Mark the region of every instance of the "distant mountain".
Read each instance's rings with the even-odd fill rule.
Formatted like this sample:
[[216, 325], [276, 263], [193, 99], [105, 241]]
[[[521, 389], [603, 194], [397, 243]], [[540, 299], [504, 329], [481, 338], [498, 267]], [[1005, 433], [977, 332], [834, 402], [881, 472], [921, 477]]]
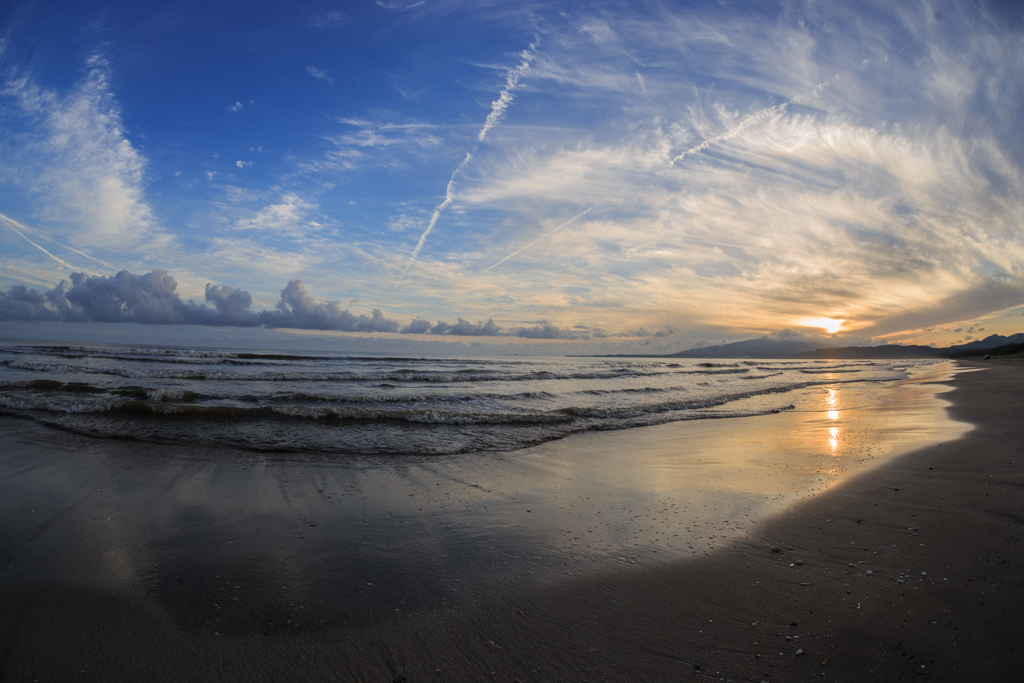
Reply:
[[1012, 343], [995, 347], [954, 352], [944, 354], [948, 357], [953, 358], [977, 358], [983, 355], [990, 355], [994, 357], [1024, 354], [1024, 343]]
[[1010, 345], [1024, 343], [1024, 332], [1008, 336], [992, 335], [984, 339], [946, 348], [912, 345], [886, 345], [870, 347], [838, 347], [811, 342], [756, 339], [678, 352], [668, 356], [682, 358], [737, 358], [852, 359], [856, 358], [863, 359], [882, 358], [893, 359], [960, 357], [968, 354]]
[[678, 352], [669, 357], [690, 358], [788, 358], [802, 352], [812, 351], [819, 347], [819, 342], [791, 341], [779, 341], [763, 339], [755, 339], [744, 341]]
[[821, 348], [810, 351], [794, 354], [792, 358], [807, 359], [893, 359], [932, 358], [939, 357], [945, 354], [947, 350], [925, 346], [909, 345], [897, 345], [893, 344], [873, 347], [855, 347]]
[[989, 349], [1016, 343], [1024, 343], [1024, 333], [1018, 333], [1009, 336], [991, 335], [984, 339], [971, 342], [965, 344], [952, 346], [948, 347], [948, 351], [953, 352]]

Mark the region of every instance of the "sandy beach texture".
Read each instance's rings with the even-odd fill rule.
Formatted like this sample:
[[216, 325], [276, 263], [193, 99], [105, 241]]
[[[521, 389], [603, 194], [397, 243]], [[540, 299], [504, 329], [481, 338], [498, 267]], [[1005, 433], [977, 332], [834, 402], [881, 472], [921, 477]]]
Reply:
[[[936, 432], [950, 438], [849, 476], [830, 478], [828, 464], [808, 460], [794, 479], [765, 481], [770, 493], [755, 500], [748, 493], [693, 499], [686, 510], [674, 509], [671, 476], [688, 479], [665, 463], [646, 463], [663, 490], [649, 482], [622, 489], [587, 471], [542, 472], [533, 493], [517, 492], [508, 471], [537, 464], [528, 455], [468, 473], [441, 463], [376, 474], [372, 467], [320, 471], [273, 463], [273, 492], [250, 484], [268, 479], [266, 462], [255, 460], [218, 470], [200, 452], [193, 461], [158, 467], [160, 448], [60, 436], [47, 446], [61, 466], [37, 466], [28, 447], [44, 427], [4, 417], [4, 440], [22, 455], [5, 457], [6, 504], [0, 522], [5, 564], [0, 582], [0, 679], [7, 681], [267, 680], [451, 681], [896, 681], [1013, 681], [1021, 678], [1024, 506], [1024, 362], [972, 363], [952, 381], [950, 416], [975, 427]], [[796, 433], [841, 434], [810, 416], [773, 416]], [[752, 451], [755, 431], [734, 433], [734, 451]], [[602, 556], [634, 539], [636, 551], [619, 558]], [[653, 441], [676, 432], [655, 429], [642, 438]], [[861, 435], [861, 460], [876, 436]], [[593, 541], [584, 535], [613, 515]], [[328, 529], [335, 519], [352, 520], [345, 529]], [[724, 427], [686, 426], [694, 434]], [[473, 538], [473, 528], [486, 528], [487, 538]], [[619, 503], [636, 496], [636, 509]], [[801, 495], [781, 493], [796, 484]], [[332, 517], [320, 509], [346, 510]]]

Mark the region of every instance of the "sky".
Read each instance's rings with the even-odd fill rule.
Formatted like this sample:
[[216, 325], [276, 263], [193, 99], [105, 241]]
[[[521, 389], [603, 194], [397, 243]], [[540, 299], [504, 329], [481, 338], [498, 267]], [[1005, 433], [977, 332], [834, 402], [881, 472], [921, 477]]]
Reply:
[[818, 339], [836, 345], [907, 343], [945, 345], [1024, 330], [1024, 134], [1024, 11], [1007, 2], [452, 2], [444, 0], [317, 2], [14, 2], [0, 9], [0, 336], [183, 343], [309, 344], [395, 352], [662, 353], [757, 337]]

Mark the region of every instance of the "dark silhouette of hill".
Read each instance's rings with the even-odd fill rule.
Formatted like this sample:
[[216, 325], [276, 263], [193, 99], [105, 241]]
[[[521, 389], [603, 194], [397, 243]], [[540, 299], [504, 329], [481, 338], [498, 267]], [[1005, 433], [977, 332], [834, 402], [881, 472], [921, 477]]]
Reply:
[[739, 342], [678, 352], [670, 355], [670, 357], [687, 358], [789, 358], [800, 352], [813, 351], [817, 346], [818, 342], [794, 341], [780, 341], [764, 339], [754, 339]]
[[966, 344], [952, 346], [947, 349], [951, 352], [974, 351], [997, 348], [1006, 345], [1024, 343], [1024, 333], [1018, 333], [1009, 336], [991, 335], [982, 340], [973, 341]]
[[668, 356], [680, 358], [740, 358], [809, 359], [888, 359], [953, 358], [977, 355], [1008, 355], [1018, 351], [1005, 351], [1001, 349], [1024, 345], [1024, 332], [1008, 336], [992, 335], [984, 339], [945, 348], [915, 345], [888, 345], [864, 347], [850, 347], [818, 346], [815, 342], [797, 341], [780, 341], [765, 339], [756, 339], [678, 352]]
[[[983, 348], [971, 350], [963, 350], [948, 354], [947, 357], [952, 358], [958, 358], [981, 357], [987, 355], [995, 357], [1024, 354], [1024, 343], [1012, 343], [992, 348]], [[1015, 337], [1022, 335], [1014, 335]]]
[[946, 350], [927, 346], [909, 345], [894, 345], [896, 344], [871, 347], [855, 347], [821, 348], [811, 351], [794, 354], [791, 358], [802, 359], [905, 359], [942, 357]]

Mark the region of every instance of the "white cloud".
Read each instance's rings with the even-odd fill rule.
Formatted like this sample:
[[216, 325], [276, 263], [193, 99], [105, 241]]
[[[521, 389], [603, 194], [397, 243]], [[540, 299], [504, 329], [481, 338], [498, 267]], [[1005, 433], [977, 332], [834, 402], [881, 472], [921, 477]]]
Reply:
[[248, 218], [238, 219], [235, 223], [236, 228], [242, 230], [255, 230], [269, 232], [277, 234], [292, 234], [303, 235], [315, 226], [311, 217], [320, 209], [318, 205], [303, 199], [294, 193], [285, 193], [278, 203], [267, 205]]
[[16, 104], [14, 115], [37, 122], [31, 134], [9, 137], [6, 158], [0, 161], [7, 176], [29, 192], [43, 198], [37, 205], [37, 217], [67, 225], [69, 239], [122, 247], [140, 246], [166, 240], [145, 197], [144, 184], [147, 160], [129, 140], [122, 121], [120, 108], [111, 90], [108, 63], [102, 56], [94, 55], [86, 60], [87, 74], [66, 96], [39, 87], [25, 77], [8, 81], [3, 90], [3, 97]]
[[513, 100], [513, 91], [518, 87], [520, 78], [529, 70], [531, 60], [535, 58], [535, 45], [531, 44], [529, 49], [520, 53], [521, 63], [508, 71], [504, 88], [500, 91], [498, 99], [492, 102], [491, 110], [486, 119], [484, 125], [479, 132], [477, 138], [478, 142], [483, 142], [488, 132], [495, 127], [504, 115]]
[[309, 25], [314, 28], [322, 30], [332, 30], [340, 27], [347, 23], [348, 17], [344, 12], [337, 10], [320, 9], [311, 16], [309, 21]]
[[324, 70], [311, 65], [306, 65], [306, 72], [315, 79], [323, 81], [333, 85], [334, 82], [332, 77]]

